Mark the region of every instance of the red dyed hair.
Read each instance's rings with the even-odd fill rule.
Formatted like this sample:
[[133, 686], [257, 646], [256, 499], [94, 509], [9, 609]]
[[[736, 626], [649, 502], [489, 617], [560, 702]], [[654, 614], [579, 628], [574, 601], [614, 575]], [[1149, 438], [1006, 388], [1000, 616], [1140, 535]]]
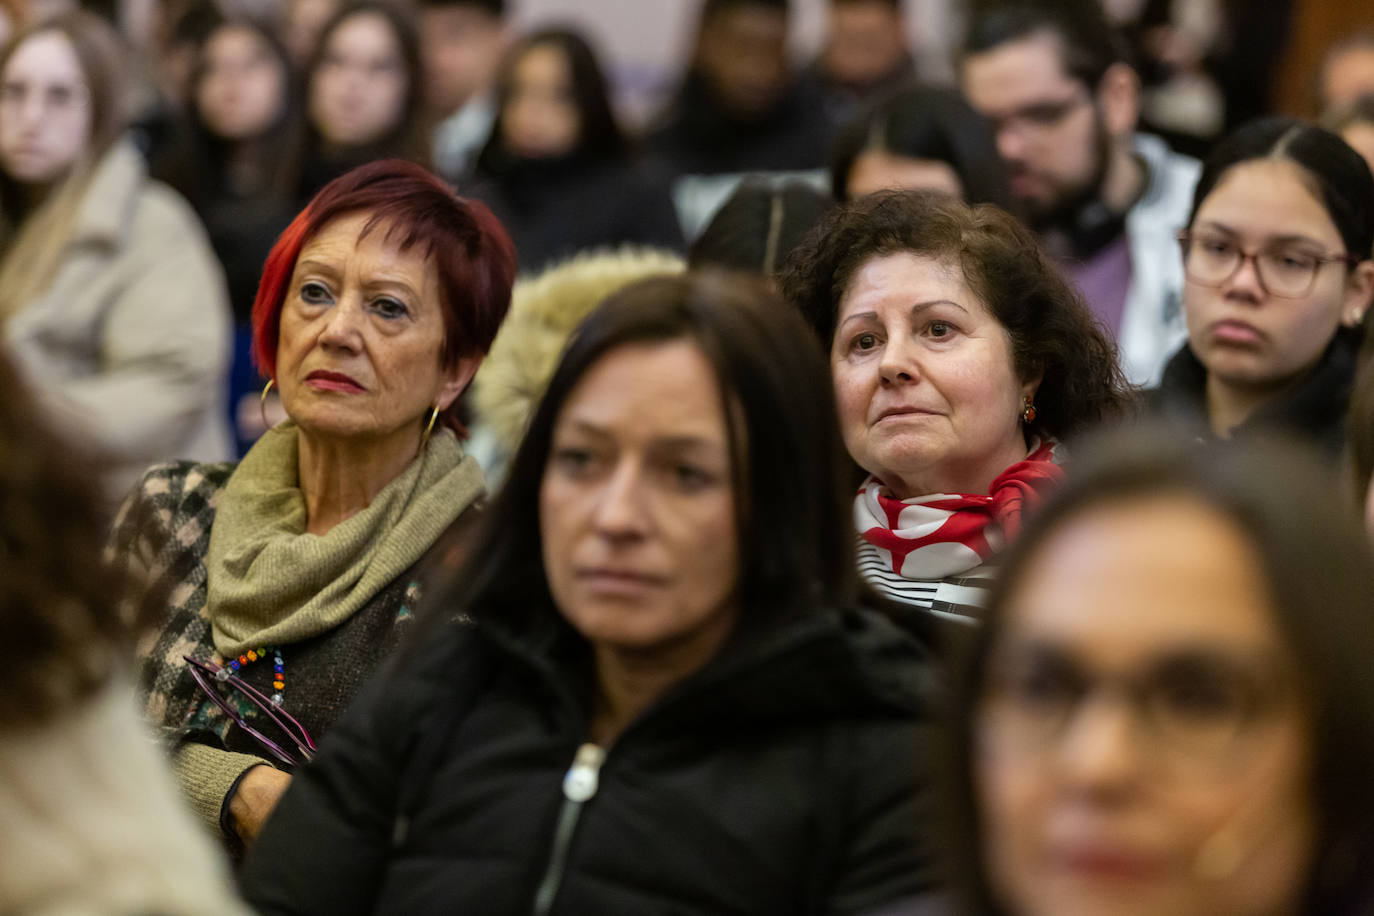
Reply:
[[[278, 238], [266, 260], [252, 311], [254, 361], [263, 373], [275, 379], [281, 312], [302, 247], [333, 219], [361, 212], [370, 215], [362, 230], [363, 237], [380, 227], [404, 251], [419, 245], [436, 269], [445, 331], [440, 360], [445, 370], [454, 367], [461, 358], [486, 355], [509, 307], [516, 268], [515, 248], [503, 226], [483, 203], [458, 197], [446, 184], [420, 166], [401, 160], [391, 159], [369, 163], [343, 175], [324, 187]], [[457, 400], [440, 416], [449, 427], [461, 432]]]

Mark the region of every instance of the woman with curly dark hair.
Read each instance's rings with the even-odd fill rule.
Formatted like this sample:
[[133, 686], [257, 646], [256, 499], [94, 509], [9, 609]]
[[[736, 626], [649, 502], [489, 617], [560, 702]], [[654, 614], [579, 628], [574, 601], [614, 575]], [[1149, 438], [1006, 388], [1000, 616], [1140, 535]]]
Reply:
[[842, 430], [849, 453], [866, 474], [853, 507], [859, 538], [859, 567], [868, 583], [889, 598], [955, 617], [976, 617], [1004, 543], [1018, 532], [1023, 505], [1037, 501], [1060, 480], [1058, 445], [1067, 437], [1124, 413], [1130, 399], [1114, 346], [1083, 302], [1041, 252], [1029, 230], [994, 206], [969, 207], [944, 195], [912, 191], [876, 193], [833, 212], [794, 253], [781, 278], [783, 293], [804, 312], [829, 354]]
[[105, 520], [99, 478], [90, 459], [51, 428], [9, 361], [0, 356], [0, 523], [0, 641], [8, 652], [0, 673], [0, 913], [210, 913], [233, 916], [247, 912], [236, 900], [210, 845], [183, 810], [171, 778], [132, 703], [128, 676], [138, 615], [122, 616], [110, 597], [118, 591], [116, 574], [100, 563]]

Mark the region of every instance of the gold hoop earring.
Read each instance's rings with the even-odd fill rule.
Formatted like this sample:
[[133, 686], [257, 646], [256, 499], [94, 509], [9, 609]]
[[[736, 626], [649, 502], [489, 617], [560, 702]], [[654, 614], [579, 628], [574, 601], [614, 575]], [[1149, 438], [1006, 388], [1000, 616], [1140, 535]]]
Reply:
[[435, 405], [432, 409], [430, 417], [422, 438], [421, 448], [427, 444], [439, 415], [439, 408]]
[[1037, 412], [1031, 397], [1023, 397], [1023, 409], [1021, 413], [1021, 419], [1024, 424], [1029, 424], [1033, 422], [1037, 416]]
[[269, 378], [261, 393], [260, 400], [260, 415], [262, 420], [264, 431], [271, 428], [266, 416], [265, 405], [270, 392], [274, 386], [274, 379]]

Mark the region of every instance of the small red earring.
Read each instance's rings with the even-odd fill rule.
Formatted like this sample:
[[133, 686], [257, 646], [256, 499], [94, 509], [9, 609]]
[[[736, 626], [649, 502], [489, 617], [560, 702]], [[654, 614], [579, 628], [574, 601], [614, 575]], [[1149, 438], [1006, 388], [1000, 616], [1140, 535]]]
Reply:
[[1037, 412], [1033, 402], [1030, 397], [1023, 397], [1023, 409], [1021, 413], [1021, 418], [1024, 424], [1031, 424], [1037, 416]]

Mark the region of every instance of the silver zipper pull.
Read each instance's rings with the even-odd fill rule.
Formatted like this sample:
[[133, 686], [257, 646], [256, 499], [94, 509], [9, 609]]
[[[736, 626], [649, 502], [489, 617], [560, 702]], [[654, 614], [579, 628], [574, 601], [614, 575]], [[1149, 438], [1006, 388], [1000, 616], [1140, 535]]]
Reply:
[[545, 873], [536, 890], [532, 911], [533, 916], [548, 916], [561, 887], [572, 840], [584, 804], [597, 793], [600, 771], [606, 755], [602, 748], [592, 743], [586, 743], [579, 747], [572, 764], [566, 773], [563, 782], [565, 801], [561, 806], [549, 860]]
[[599, 770], [606, 756], [605, 751], [595, 743], [585, 743], [578, 749], [574, 760], [563, 781], [563, 789], [566, 799], [575, 802], [584, 802], [592, 798], [597, 793], [599, 778]]

